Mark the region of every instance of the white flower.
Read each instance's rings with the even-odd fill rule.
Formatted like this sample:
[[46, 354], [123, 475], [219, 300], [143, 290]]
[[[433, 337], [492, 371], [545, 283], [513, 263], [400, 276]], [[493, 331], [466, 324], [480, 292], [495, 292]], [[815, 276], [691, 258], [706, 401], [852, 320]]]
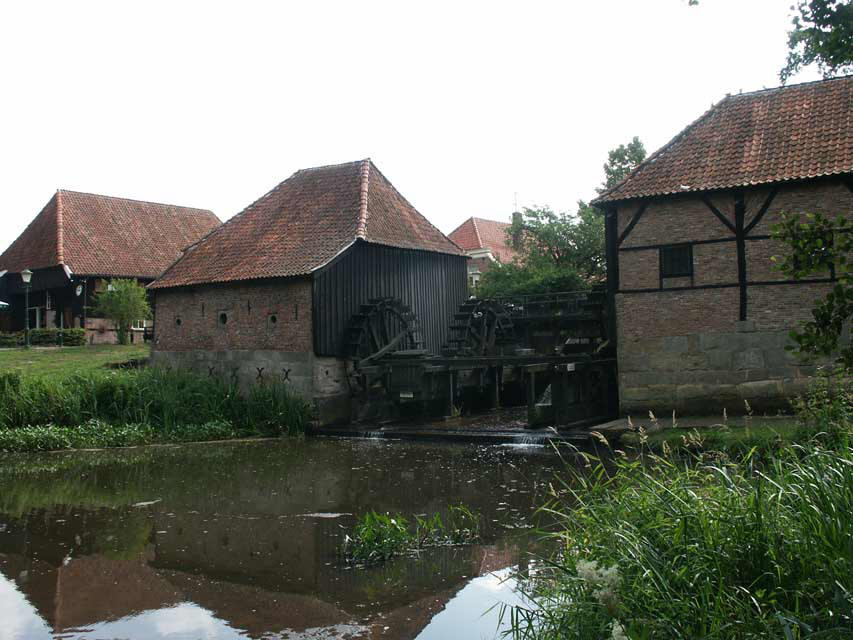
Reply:
[[611, 640], [629, 640], [622, 626], [617, 620], [612, 623]]

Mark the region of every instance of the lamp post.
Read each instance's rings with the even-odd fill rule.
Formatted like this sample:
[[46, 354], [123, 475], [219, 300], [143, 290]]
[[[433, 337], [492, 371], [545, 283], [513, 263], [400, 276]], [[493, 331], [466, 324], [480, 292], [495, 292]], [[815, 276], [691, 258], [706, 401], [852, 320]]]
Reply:
[[30, 336], [29, 313], [29, 308], [28, 297], [32, 275], [32, 271], [28, 269], [23, 269], [20, 274], [25, 287], [25, 304], [26, 338], [26, 348], [30, 348]]

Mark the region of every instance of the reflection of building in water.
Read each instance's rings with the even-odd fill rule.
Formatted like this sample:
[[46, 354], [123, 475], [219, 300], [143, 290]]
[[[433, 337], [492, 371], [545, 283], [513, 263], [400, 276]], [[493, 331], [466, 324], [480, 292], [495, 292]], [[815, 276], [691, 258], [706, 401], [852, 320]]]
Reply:
[[[376, 464], [374, 458], [392, 454], [387, 447], [358, 450], [306, 444], [240, 446], [224, 457], [220, 447], [213, 462], [197, 449], [182, 457], [159, 451], [156, 464], [97, 468], [90, 473], [39, 475], [38, 481], [19, 478], [0, 500], [4, 508], [28, 515], [7, 519], [7, 532], [0, 536], [0, 572], [14, 582], [56, 633], [171, 607], [178, 603], [194, 603], [222, 622], [255, 638], [289, 629], [295, 634], [310, 628], [354, 625], [362, 631], [349, 637], [414, 638], [472, 577], [518, 563], [527, 555], [514, 544], [427, 549], [416, 558], [402, 557], [371, 569], [346, 569], [336, 556], [343, 532], [367, 509], [420, 514], [438, 512], [459, 501], [482, 513], [486, 540], [501, 540], [506, 523], [530, 511], [535, 474], [550, 473], [542, 463], [526, 465], [522, 475], [510, 464], [473, 464], [470, 455], [443, 453], [440, 459], [428, 448], [395, 447], [392, 460]], [[25, 497], [36, 495], [45, 505], [54, 494], [58, 503], [72, 495], [75, 503], [109, 504], [117, 496], [149, 506], [90, 509], [64, 507], [51, 511], [25, 508]], [[521, 466], [527, 459], [507, 459]]]
[[[414, 638], [472, 577], [480, 575], [481, 569], [506, 566], [518, 561], [518, 548], [478, 547], [428, 549], [418, 558], [405, 557], [368, 570], [348, 570], [323, 562], [306, 547], [299, 547], [304, 557], [282, 570], [278, 558], [256, 550], [257, 538], [249, 533], [249, 524], [228, 550], [219, 550], [214, 543], [194, 547], [183, 539], [154, 534], [154, 543], [128, 559], [109, 552], [91, 553], [95, 547], [87, 526], [95, 525], [89, 514], [73, 520], [50, 525], [34, 533], [28, 521], [26, 530], [13, 521], [6, 524], [13, 535], [4, 536], [0, 545], [0, 572], [15, 583], [54, 632], [79, 629], [190, 601], [211, 612], [216, 618], [254, 638], [287, 629], [297, 633], [312, 628], [357, 624], [363, 633], [352, 637]], [[318, 538], [327, 527], [308, 525], [301, 534], [290, 528], [287, 535]], [[185, 566], [178, 561], [186, 551], [190, 560]], [[42, 513], [35, 519], [48, 524]], [[291, 562], [287, 552], [279, 558]], [[277, 568], [282, 576], [273, 580]], [[204, 537], [213, 542], [215, 534]], [[167, 567], [172, 562], [181, 569]]]

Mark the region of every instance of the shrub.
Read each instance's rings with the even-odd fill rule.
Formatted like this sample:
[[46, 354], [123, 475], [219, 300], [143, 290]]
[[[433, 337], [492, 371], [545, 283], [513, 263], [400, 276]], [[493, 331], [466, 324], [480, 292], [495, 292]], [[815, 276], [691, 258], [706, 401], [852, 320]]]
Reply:
[[[36, 346], [52, 346], [56, 345], [71, 346], [81, 346], [85, 344], [85, 330], [81, 328], [60, 329], [54, 328], [46, 328], [42, 329], [30, 329], [30, 344]], [[21, 345], [25, 342], [26, 336], [25, 332], [20, 335]]]
[[16, 347], [22, 345], [24, 341], [24, 337], [22, 333], [19, 332], [15, 333], [0, 332], [0, 348], [5, 348]]
[[700, 458], [690, 463], [658, 458], [641, 463], [621, 459], [586, 476], [571, 472], [563, 494], [545, 507], [559, 519], [561, 553], [524, 584], [537, 608], [516, 608], [510, 612], [516, 637], [553, 638], [840, 638], [853, 634], [853, 475], [853, 449], [793, 448], [770, 458], [761, 470], [749, 455], [735, 463], [712, 463]]
[[849, 437], [853, 423], [853, 385], [842, 368], [823, 372], [812, 380], [806, 393], [793, 401], [793, 406], [799, 420], [802, 424], [804, 435], [815, 435], [831, 442], [843, 441]]

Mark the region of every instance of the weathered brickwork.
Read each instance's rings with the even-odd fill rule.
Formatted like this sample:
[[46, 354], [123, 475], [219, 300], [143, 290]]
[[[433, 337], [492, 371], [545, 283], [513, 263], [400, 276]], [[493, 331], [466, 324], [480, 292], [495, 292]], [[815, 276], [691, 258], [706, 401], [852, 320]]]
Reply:
[[268, 350], [290, 352], [312, 352], [312, 287], [309, 279], [282, 279], [269, 282], [203, 286], [158, 290], [155, 299], [156, 326], [155, 333], [155, 348], [163, 351], [222, 350]]
[[[670, 199], [649, 203], [641, 217], [623, 243], [622, 248], [670, 243], [691, 242], [725, 237], [731, 234], [723, 223], [713, 216], [705, 204], [694, 196], [674, 196]], [[638, 208], [638, 203], [629, 203], [618, 208], [618, 226], [620, 236], [630, 223]], [[731, 208], [723, 197], [712, 197], [711, 201], [722, 212], [731, 216]], [[662, 229], [666, 230], [665, 234], [661, 234]]]
[[694, 286], [713, 285], [738, 282], [737, 253], [736, 243], [732, 241], [708, 244], [694, 245], [693, 249], [694, 281]]
[[345, 364], [336, 358], [316, 358], [313, 348], [312, 323], [312, 282], [306, 278], [289, 278], [254, 283], [248, 282], [156, 290], [155, 295], [156, 320], [153, 360], [158, 363], [234, 380], [245, 386], [262, 381], [274, 380], [283, 381], [314, 403], [317, 419], [323, 423], [349, 420], [349, 400]]
[[616, 299], [618, 326], [618, 345], [622, 345], [626, 340], [735, 330], [738, 317], [739, 294], [737, 288], [721, 288], [717, 289], [666, 291], [631, 294], [617, 294]]
[[626, 251], [620, 253], [620, 289], [654, 289], [659, 287], [659, 261], [658, 250], [648, 250]]
[[[816, 363], [802, 363], [784, 350], [789, 330], [810, 319], [814, 302], [828, 292], [830, 283], [782, 283], [787, 277], [776, 269], [770, 257], [781, 255], [785, 247], [767, 237], [783, 212], [796, 213], [816, 212], [853, 215], [853, 193], [841, 182], [821, 181], [811, 183], [781, 186], [766, 214], [745, 239], [747, 294], [746, 321], [740, 321], [740, 289], [738, 285], [737, 245], [733, 234], [696, 196], [674, 196], [649, 206], [622, 244], [619, 254], [620, 292], [616, 294], [621, 409], [626, 412], [663, 411], [739, 411], [746, 399], [755, 409], [772, 410], [788, 407], [788, 397], [802, 390]], [[624, 248], [724, 239], [720, 242], [693, 244], [693, 287], [713, 287], [673, 291], [631, 292], [631, 290], [660, 288], [658, 248], [628, 251]], [[745, 192], [746, 225], [764, 203], [771, 189], [767, 186]], [[712, 197], [712, 204], [733, 223], [734, 200], [733, 193]], [[635, 202], [619, 206], [618, 228], [625, 230], [638, 207]], [[691, 285], [687, 278], [665, 279], [664, 288]]]

